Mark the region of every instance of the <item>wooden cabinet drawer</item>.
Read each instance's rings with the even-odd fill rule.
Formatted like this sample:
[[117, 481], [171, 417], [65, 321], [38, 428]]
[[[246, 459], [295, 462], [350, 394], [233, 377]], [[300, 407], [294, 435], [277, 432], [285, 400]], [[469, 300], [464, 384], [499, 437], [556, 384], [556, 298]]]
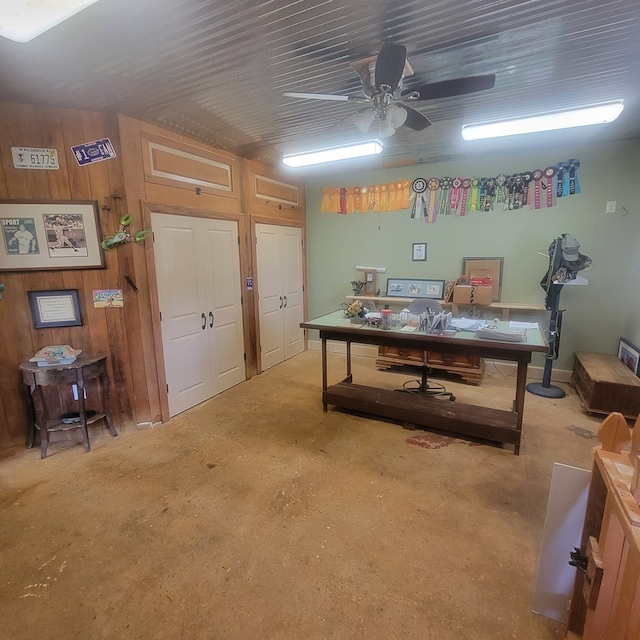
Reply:
[[395, 347], [380, 346], [378, 350], [378, 357], [376, 361], [376, 366], [381, 369], [402, 365], [422, 366], [424, 361], [431, 368], [444, 370], [461, 376], [465, 381], [477, 384], [481, 382], [484, 370], [484, 361], [480, 356], [433, 351], [426, 352], [414, 349], [403, 349]]
[[444, 352], [439, 352], [429, 351], [427, 354], [427, 364], [431, 366], [469, 367], [478, 367], [479, 357], [465, 354], [455, 354]]
[[420, 366], [423, 364], [424, 352], [421, 350], [410, 349], [394, 347], [380, 346], [379, 349], [379, 356], [381, 357], [398, 360], [397, 364], [411, 364]]

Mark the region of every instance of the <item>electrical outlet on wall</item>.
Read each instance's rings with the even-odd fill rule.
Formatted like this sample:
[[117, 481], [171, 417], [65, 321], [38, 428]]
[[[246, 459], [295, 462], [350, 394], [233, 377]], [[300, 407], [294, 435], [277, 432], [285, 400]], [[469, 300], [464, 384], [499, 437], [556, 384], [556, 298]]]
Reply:
[[616, 201], [607, 201], [606, 206], [606, 213], [608, 214], [617, 212], [616, 211]]

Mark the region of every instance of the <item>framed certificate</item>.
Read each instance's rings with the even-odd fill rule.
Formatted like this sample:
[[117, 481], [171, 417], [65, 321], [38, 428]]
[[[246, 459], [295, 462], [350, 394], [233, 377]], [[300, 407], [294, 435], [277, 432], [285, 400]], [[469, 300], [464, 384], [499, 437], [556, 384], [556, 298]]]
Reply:
[[82, 325], [82, 319], [79, 306], [78, 291], [74, 289], [67, 290], [33, 291], [28, 292], [34, 327], [39, 328], [78, 326]]

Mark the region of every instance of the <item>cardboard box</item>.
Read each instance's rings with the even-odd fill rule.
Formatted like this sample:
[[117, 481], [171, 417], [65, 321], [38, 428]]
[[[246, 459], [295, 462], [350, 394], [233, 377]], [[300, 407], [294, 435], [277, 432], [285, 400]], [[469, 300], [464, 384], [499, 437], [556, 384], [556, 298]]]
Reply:
[[457, 285], [454, 287], [453, 298], [453, 303], [462, 304], [470, 304], [489, 305], [492, 301], [493, 288], [490, 286], [484, 286], [476, 287], [468, 285]]

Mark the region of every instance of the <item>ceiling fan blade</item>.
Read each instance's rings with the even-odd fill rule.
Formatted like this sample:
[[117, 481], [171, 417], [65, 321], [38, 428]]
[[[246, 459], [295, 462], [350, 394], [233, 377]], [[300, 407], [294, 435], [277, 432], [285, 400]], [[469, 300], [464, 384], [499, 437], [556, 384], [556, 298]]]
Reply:
[[348, 96], [329, 94], [298, 93], [294, 92], [283, 92], [282, 95], [287, 97], [307, 99], [325, 100], [342, 101], [349, 101], [350, 97]]
[[[410, 100], [427, 100], [443, 98], [467, 94], [493, 88], [495, 85], [495, 74], [482, 75], [466, 77], [443, 81], [429, 84], [409, 89], [402, 92], [401, 96]], [[412, 96], [417, 94], [417, 98]]]
[[381, 48], [376, 60], [375, 71], [375, 85], [379, 88], [383, 85], [388, 85], [392, 92], [396, 90], [403, 76], [406, 60], [406, 46], [390, 43], [385, 43]]
[[432, 124], [428, 118], [416, 110], [404, 104], [401, 107], [407, 111], [407, 118], [404, 123], [405, 126], [416, 131], [421, 131], [428, 127]]

